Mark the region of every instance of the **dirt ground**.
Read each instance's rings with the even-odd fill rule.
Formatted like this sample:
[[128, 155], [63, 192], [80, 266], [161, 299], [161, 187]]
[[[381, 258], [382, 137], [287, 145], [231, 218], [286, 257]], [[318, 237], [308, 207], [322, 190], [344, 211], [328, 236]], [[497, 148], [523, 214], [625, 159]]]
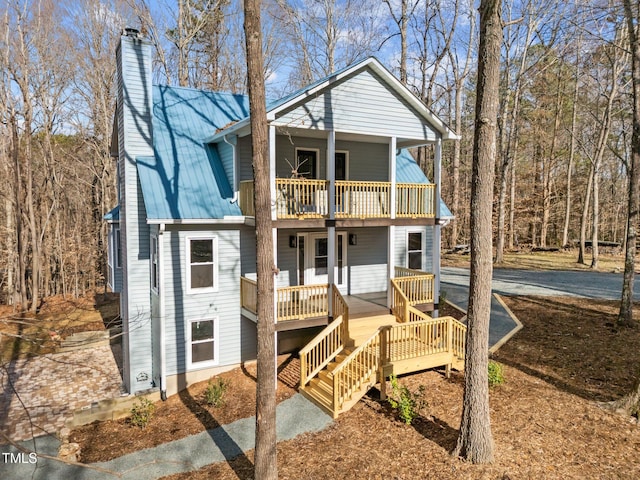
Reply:
[[[508, 304], [525, 326], [493, 357], [504, 365], [506, 383], [491, 390], [492, 427], [496, 451], [495, 463], [487, 466], [470, 465], [450, 456], [458, 435], [464, 378], [458, 372], [447, 380], [441, 371], [429, 371], [401, 378], [401, 382], [414, 392], [422, 385], [428, 406], [411, 426], [403, 424], [385, 402], [379, 402], [376, 389], [325, 430], [278, 444], [279, 479], [393, 478], [398, 479], [570, 479], [640, 479], [640, 427], [635, 418], [627, 418], [601, 408], [597, 403], [618, 398], [632, 387], [640, 360], [640, 329], [616, 329], [615, 324], [616, 302], [594, 302], [579, 298], [506, 298]], [[89, 462], [112, 458], [150, 445], [149, 438], [173, 439], [254, 414], [254, 367], [230, 372], [223, 376], [230, 382], [226, 405], [218, 408], [203, 407], [202, 392], [206, 384], [200, 384], [158, 406], [155, 419], [144, 431], [123, 421], [104, 422], [79, 428], [73, 432], [72, 439], [82, 444], [82, 461]], [[173, 479], [247, 479], [253, 476], [253, 451], [228, 462], [218, 463], [195, 472], [167, 477]], [[293, 394], [297, 378], [297, 361], [293, 359], [282, 363], [278, 396], [281, 400]]]
[[93, 293], [77, 299], [55, 296], [44, 298], [37, 314], [29, 312], [16, 313], [11, 306], [0, 305], [0, 362], [4, 362], [41, 354], [54, 353], [59, 344], [59, 340], [53, 340], [51, 335], [57, 335], [59, 339], [63, 339], [72, 334], [85, 331], [102, 331], [115, 325], [119, 316], [118, 295], [111, 293]]

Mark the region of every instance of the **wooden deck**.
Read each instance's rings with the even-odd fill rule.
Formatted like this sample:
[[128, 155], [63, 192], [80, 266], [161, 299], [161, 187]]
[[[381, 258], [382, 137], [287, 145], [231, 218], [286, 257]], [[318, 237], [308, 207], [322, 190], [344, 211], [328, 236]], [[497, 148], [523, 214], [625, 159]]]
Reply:
[[387, 313], [350, 319], [343, 314], [300, 351], [301, 369], [300, 392], [335, 418], [352, 407], [373, 385], [380, 384], [382, 399], [386, 397], [386, 379], [391, 375], [405, 374], [445, 365], [448, 374], [452, 368], [460, 370], [464, 368], [464, 344], [466, 327], [451, 317], [433, 319], [413, 307], [409, 307], [409, 321], [400, 322], [398, 317]]

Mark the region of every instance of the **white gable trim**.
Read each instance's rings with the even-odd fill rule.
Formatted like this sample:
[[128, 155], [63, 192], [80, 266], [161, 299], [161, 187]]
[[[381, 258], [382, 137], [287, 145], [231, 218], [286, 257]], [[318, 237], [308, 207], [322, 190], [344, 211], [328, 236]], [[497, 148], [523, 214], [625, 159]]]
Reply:
[[[326, 80], [306, 90], [282, 104], [267, 111], [267, 122], [275, 120], [278, 114], [308, 99], [314, 98], [320, 91], [341, 80], [357, 72], [369, 67], [413, 108], [441, 135], [443, 140], [455, 140], [461, 138], [449, 128], [414, 94], [374, 57], [370, 57], [334, 75], [329, 76]], [[248, 133], [246, 129], [250, 126], [250, 118], [245, 118], [239, 122], [217, 133], [205, 141], [211, 143], [218, 141], [226, 135], [236, 133], [241, 136], [240, 130], [245, 129], [243, 133]]]

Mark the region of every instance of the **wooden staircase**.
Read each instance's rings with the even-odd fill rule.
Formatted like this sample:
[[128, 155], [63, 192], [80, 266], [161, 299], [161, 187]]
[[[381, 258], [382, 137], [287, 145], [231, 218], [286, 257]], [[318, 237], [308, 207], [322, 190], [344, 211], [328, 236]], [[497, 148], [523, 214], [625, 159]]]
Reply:
[[334, 418], [348, 410], [364, 396], [370, 388], [379, 383], [384, 398], [386, 387], [386, 378], [391, 375], [403, 374], [445, 365], [448, 373], [451, 368], [464, 369], [464, 344], [466, 327], [451, 317], [433, 319], [410, 305], [403, 306], [401, 315], [380, 315], [350, 320], [348, 308], [336, 288], [333, 293], [334, 321], [321, 332], [306, 346], [300, 351], [301, 379], [299, 391]]

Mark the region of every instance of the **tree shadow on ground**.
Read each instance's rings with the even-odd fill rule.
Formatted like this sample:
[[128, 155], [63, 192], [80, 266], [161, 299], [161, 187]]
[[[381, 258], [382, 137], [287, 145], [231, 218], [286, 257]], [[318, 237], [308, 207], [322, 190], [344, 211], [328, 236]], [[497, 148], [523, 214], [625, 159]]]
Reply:
[[[459, 430], [452, 427], [444, 421], [435, 416], [423, 415], [418, 415], [411, 424], [414, 429], [426, 439], [438, 445], [449, 453], [455, 448], [458, 436]], [[400, 418], [397, 411], [393, 409], [388, 401], [380, 399], [380, 392], [377, 387], [371, 389], [365, 398], [365, 405], [385, 417], [392, 422], [405, 423]]]
[[222, 426], [208, 410], [201, 405], [200, 401], [192, 396], [188, 389], [184, 389], [177, 393], [183, 404], [195, 415], [205, 428], [229, 465], [234, 471], [239, 478], [251, 478], [254, 471], [254, 465], [241, 448], [227, 432], [222, 428], [218, 428]]
[[591, 401], [610, 401], [620, 397], [632, 388], [637, 366], [640, 362], [640, 330], [621, 328], [616, 325], [617, 313], [619, 302], [615, 301], [562, 297], [505, 297], [508, 305], [524, 326], [514, 337], [497, 351], [493, 357], [497, 361], [540, 379], [558, 389]]

